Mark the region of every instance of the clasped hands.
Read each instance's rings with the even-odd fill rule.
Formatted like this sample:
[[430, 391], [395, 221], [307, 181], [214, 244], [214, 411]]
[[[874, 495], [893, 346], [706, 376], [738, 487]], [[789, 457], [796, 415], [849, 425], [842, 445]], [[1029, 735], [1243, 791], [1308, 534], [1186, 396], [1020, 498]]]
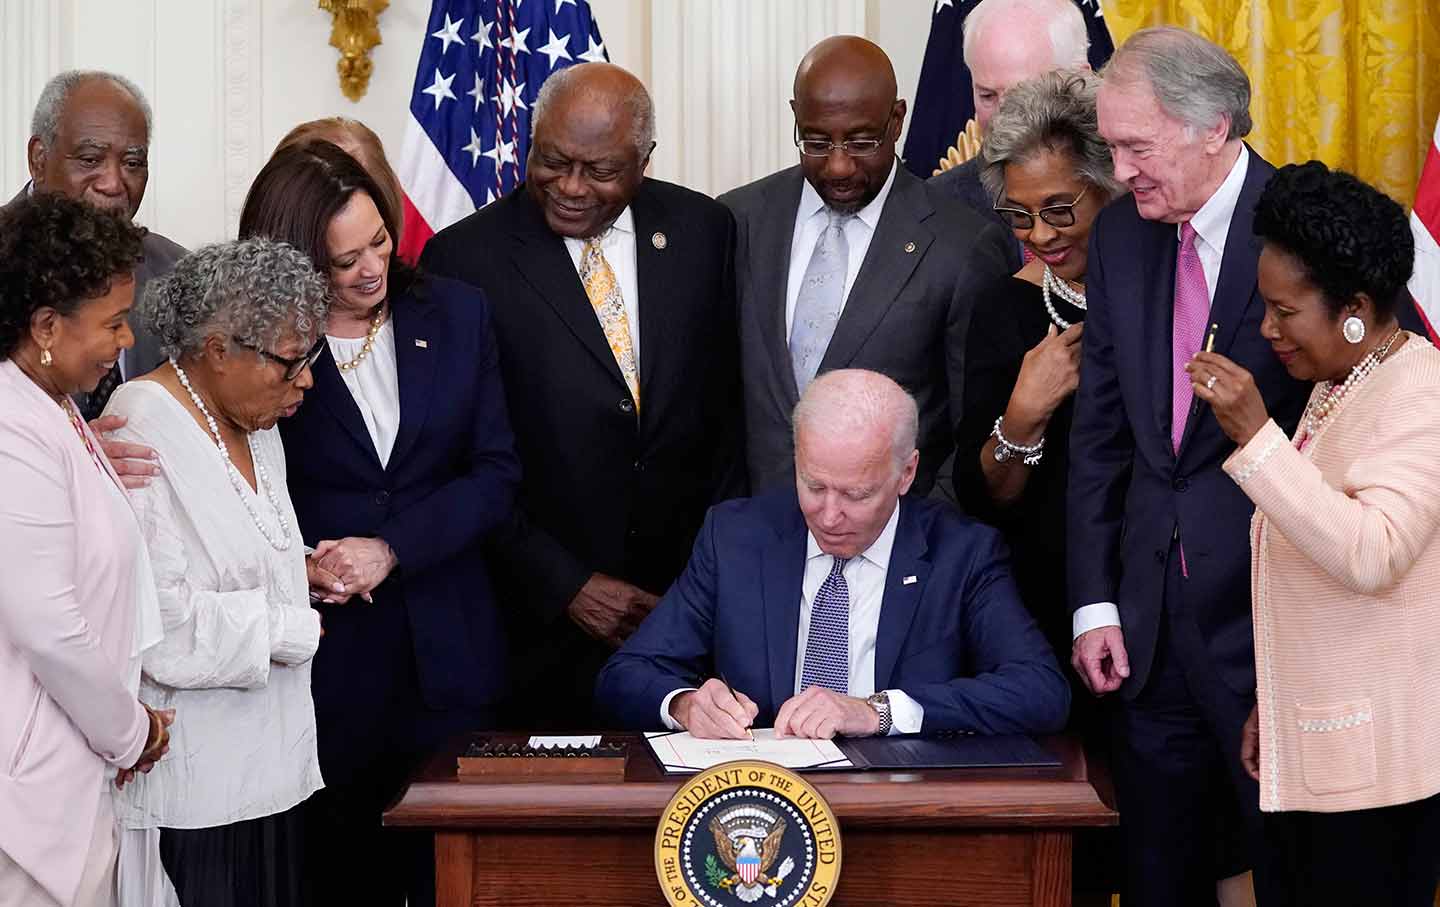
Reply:
[[367, 602], [372, 601], [371, 592], [385, 580], [399, 563], [393, 549], [381, 538], [347, 537], [339, 540], [322, 540], [306, 559], [307, 576], [312, 600], [332, 604], [345, 604], [355, 595]]
[[175, 714], [174, 709], [156, 710], [141, 702], [149, 721], [149, 730], [145, 747], [134, 765], [117, 773], [115, 784], [117, 788], [122, 788], [139, 773], [149, 773], [155, 764], [168, 753], [170, 736], [168, 728], [174, 722]]
[[617, 647], [637, 629], [659, 601], [659, 597], [627, 582], [599, 573], [593, 573], [566, 607], [571, 620], [592, 637]]
[[[870, 736], [879, 732], [880, 714], [864, 699], [844, 695], [815, 685], [786, 701], [777, 712], [774, 724], [775, 736], [817, 739], [830, 739], [836, 736]], [[723, 681], [713, 678], [706, 681], [697, 689], [680, 693], [670, 701], [670, 714], [674, 720], [695, 737], [707, 739], [743, 739], [750, 736], [749, 729], [759, 711], [758, 706], [742, 692], [736, 691], [733, 697]]]

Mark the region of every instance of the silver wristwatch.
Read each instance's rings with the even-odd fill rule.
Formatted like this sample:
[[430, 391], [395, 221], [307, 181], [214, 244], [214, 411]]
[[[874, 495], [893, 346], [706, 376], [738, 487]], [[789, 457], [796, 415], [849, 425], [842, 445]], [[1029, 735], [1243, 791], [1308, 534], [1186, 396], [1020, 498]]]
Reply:
[[879, 717], [879, 726], [876, 736], [887, 736], [892, 728], [892, 716], [889, 698], [887, 691], [879, 691], [865, 700], [877, 713]]

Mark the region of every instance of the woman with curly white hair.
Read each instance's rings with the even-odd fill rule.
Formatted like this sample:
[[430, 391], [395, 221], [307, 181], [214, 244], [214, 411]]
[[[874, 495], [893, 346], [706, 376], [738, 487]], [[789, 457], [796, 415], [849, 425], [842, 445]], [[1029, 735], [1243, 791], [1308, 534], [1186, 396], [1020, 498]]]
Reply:
[[310, 608], [305, 550], [286, 487], [284, 455], [276, 421], [294, 412], [313, 383], [309, 367], [323, 348], [328, 289], [305, 255], [279, 241], [255, 239], [203, 247], [179, 261], [170, 275], [150, 285], [139, 310], [169, 362], [116, 390], [105, 412], [128, 420], [118, 437], [155, 449], [160, 474], [130, 495], [153, 565], [164, 626], [164, 640], [144, 653], [141, 698], [158, 708], [173, 708], [185, 715], [184, 730], [172, 729], [171, 755], [127, 788], [117, 811], [126, 832], [121, 848], [121, 889], [136, 903], [155, 904], [155, 867], [142, 862], [158, 840], [159, 856], [182, 905], [288, 905], [301, 903], [298, 805], [320, 787], [309, 665], [322, 635], [318, 613]]

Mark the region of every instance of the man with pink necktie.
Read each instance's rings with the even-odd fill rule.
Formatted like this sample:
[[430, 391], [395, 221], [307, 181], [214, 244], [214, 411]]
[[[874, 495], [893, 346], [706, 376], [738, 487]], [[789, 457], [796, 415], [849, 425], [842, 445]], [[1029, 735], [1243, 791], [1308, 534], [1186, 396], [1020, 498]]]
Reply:
[[1265, 306], [1257, 288], [1258, 245], [1252, 233], [1253, 206], [1274, 168], [1242, 142], [1250, 129], [1248, 77], [1225, 51], [1196, 35], [1173, 27], [1138, 31], [1111, 59], [1098, 100], [1100, 132], [1114, 154], [1116, 177], [1132, 189], [1097, 216], [1091, 237], [1086, 335], [1074, 420], [1068, 502], [1074, 643], [1072, 664], [1095, 695], [1119, 692], [1112, 737], [1115, 779], [1125, 843], [1123, 904], [1129, 906], [1216, 904], [1214, 881], [1256, 867], [1256, 891], [1264, 902], [1266, 876], [1258, 850], [1258, 791], [1239, 761], [1240, 730], [1254, 703], [1255, 680], [1250, 608], [1248, 533], [1252, 505], [1220, 468], [1234, 448], [1206, 406], [1196, 404], [1184, 365], [1206, 344], [1252, 371], [1269, 411], [1287, 432], [1294, 429], [1309, 388], [1289, 377], [1259, 332]]

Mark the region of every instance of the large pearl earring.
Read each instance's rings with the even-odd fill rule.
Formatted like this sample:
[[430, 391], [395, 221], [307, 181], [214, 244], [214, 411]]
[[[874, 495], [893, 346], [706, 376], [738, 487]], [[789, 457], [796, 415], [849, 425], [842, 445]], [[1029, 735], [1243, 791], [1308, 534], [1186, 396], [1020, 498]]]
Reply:
[[1352, 315], [1345, 319], [1342, 325], [1342, 333], [1347, 342], [1351, 344], [1358, 344], [1364, 339], [1366, 331], [1364, 322], [1356, 316]]

